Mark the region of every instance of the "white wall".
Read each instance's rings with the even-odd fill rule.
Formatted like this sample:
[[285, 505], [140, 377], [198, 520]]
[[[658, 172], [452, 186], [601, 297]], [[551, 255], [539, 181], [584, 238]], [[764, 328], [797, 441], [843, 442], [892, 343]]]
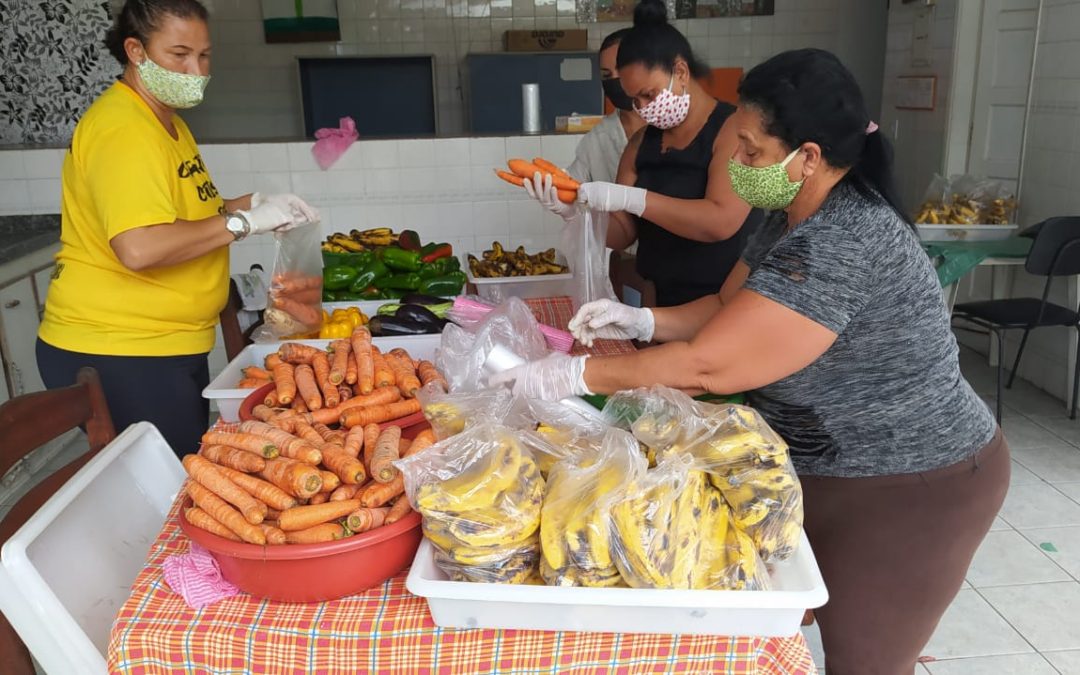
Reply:
[[[299, 56], [435, 54], [437, 69], [437, 91], [441, 133], [462, 134], [466, 127], [459, 72], [465, 53], [502, 51], [502, 34], [507, 29], [549, 29], [588, 28], [590, 49], [598, 48], [603, 36], [625, 25], [614, 23], [577, 24], [574, 0], [338, 0], [342, 39], [339, 43], [267, 45], [263, 39], [260, 4], [252, 0], [214, 0], [211, 28], [214, 45], [212, 81], [204, 103], [184, 115], [200, 141], [302, 137], [303, 132], [295, 57]], [[879, 99], [885, 22], [885, 0], [776, 0], [776, 15], [768, 17], [679, 20], [674, 24], [687, 36], [695, 52], [713, 67], [751, 67], [777, 52], [800, 47], [818, 47], [836, 51], [855, 72], [874, 110]]]

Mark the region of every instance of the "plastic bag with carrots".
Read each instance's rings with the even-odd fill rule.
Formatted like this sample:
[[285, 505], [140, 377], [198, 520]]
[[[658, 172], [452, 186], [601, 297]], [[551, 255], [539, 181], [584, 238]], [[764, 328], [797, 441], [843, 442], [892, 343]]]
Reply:
[[266, 342], [310, 336], [317, 337], [322, 325], [322, 275], [321, 226], [317, 223], [310, 223], [282, 232], [275, 232], [276, 256], [268, 294], [267, 307], [264, 316], [264, 324], [255, 332], [253, 339], [257, 342]]

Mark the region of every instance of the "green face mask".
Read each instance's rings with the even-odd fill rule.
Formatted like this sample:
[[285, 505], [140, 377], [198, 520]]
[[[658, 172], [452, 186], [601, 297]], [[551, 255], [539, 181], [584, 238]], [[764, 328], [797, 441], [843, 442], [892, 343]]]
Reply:
[[147, 57], [143, 62], [137, 65], [139, 75], [146, 89], [163, 104], [175, 109], [186, 109], [198, 105], [203, 99], [203, 93], [211, 76], [206, 76], [175, 72], [161, 67]]
[[769, 210], [779, 210], [789, 207], [805, 181], [792, 182], [785, 168], [800, 150], [796, 149], [780, 163], [765, 167], [752, 167], [737, 162], [733, 159], [729, 160], [729, 172], [733, 190], [737, 196], [754, 208]]

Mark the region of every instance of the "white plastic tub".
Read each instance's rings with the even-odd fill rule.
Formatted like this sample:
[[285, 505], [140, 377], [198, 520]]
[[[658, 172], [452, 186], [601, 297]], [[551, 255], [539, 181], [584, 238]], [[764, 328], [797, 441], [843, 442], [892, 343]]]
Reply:
[[[469, 267], [467, 256], [462, 256], [462, 268], [466, 273], [468, 283], [476, 288], [477, 295], [490, 302], [497, 304], [511, 297], [517, 297], [522, 299], [567, 296], [573, 296], [575, 291], [574, 276], [572, 271], [568, 273], [517, 277], [497, 277], [493, 278], [475, 277]], [[561, 264], [568, 264], [561, 251], [556, 258]]]
[[919, 224], [917, 226], [920, 239], [925, 242], [962, 241], [990, 241], [1006, 239], [1014, 235], [1019, 228], [1017, 224], [1001, 225], [972, 225], [968, 226]]
[[156, 428], [143, 421], [128, 428], [85, 465], [46, 502], [3, 546], [0, 573], [0, 609], [48, 674], [105, 673], [105, 656], [111, 627], [134, 582], [186, 476], [180, 462]]
[[523, 585], [453, 582], [435, 565], [433, 545], [425, 538], [417, 552], [406, 585], [411, 593], [426, 598], [435, 624], [441, 627], [565, 631], [787, 637], [798, 633], [805, 610], [822, 606], [829, 597], [805, 533], [794, 557], [775, 566], [771, 577], [774, 591], [709, 591], [609, 588], [579, 588]]
[[[267, 355], [278, 350], [282, 342], [248, 344], [202, 392], [204, 398], [216, 401], [220, 417], [226, 422], [238, 421], [238, 414], [241, 403], [254, 389], [236, 389], [236, 384], [243, 378], [242, 369], [249, 366], [262, 366]], [[435, 349], [439, 346], [441, 339], [440, 333], [430, 335], [383, 337], [373, 338], [373, 344], [384, 352], [400, 347], [406, 350], [415, 358], [430, 360], [434, 358]], [[331, 340], [325, 339], [290, 341], [325, 349]]]

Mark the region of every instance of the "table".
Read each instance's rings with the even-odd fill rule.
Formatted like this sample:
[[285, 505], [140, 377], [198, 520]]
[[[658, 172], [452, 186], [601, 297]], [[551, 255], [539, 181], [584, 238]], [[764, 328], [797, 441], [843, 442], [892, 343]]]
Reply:
[[[564, 296], [556, 297], [529, 299], [525, 301], [533, 312], [539, 322], [561, 330], [567, 330], [568, 325], [574, 314], [573, 304], [571, 298]], [[587, 349], [579, 343], [575, 342], [571, 351], [572, 355], [590, 354], [598, 356], [630, 353], [637, 351], [632, 342], [627, 340], [615, 340], [599, 339], [594, 341], [593, 347]]]

